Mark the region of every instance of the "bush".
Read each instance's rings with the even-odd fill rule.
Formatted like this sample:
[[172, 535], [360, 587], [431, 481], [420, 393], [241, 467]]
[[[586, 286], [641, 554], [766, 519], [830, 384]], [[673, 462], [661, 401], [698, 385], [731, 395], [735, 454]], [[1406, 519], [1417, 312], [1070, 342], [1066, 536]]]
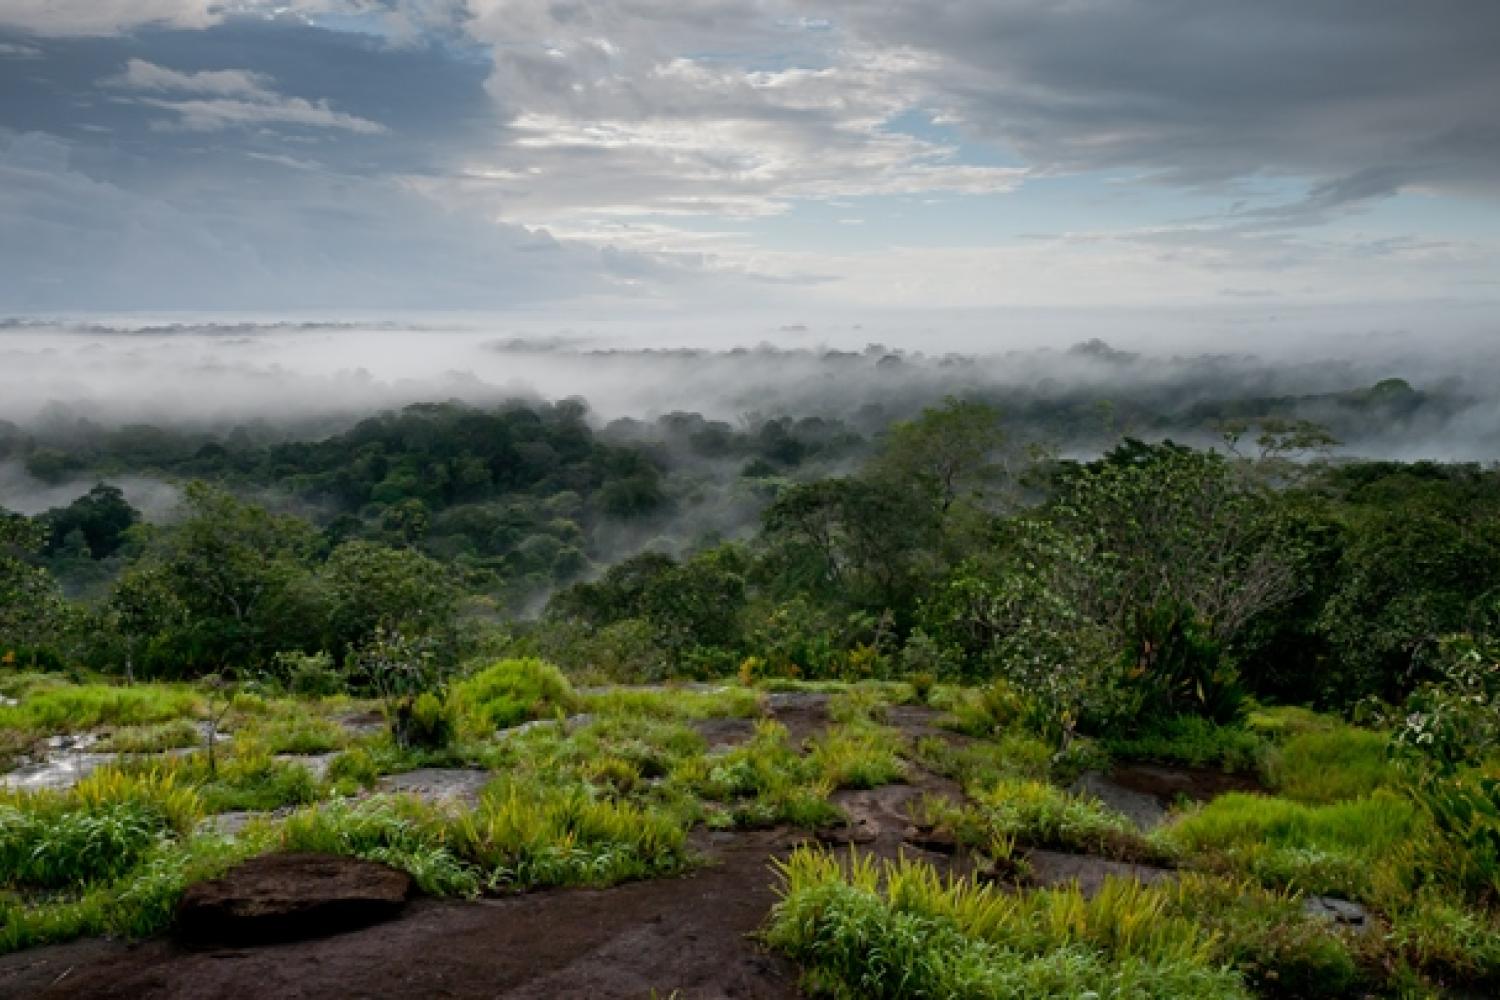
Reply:
[[453, 698], [463, 713], [486, 729], [507, 728], [528, 720], [547, 718], [576, 711], [579, 700], [568, 680], [555, 666], [538, 658], [502, 660], [465, 679], [454, 687]]
[[346, 687], [347, 680], [343, 672], [336, 667], [331, 656], [326, 651], [310, 655], [293, 652], [276, 654], [275, 661], [278, 674], [288, 690], [295, 694], [308, 697], [325, 697], [343, 693]]

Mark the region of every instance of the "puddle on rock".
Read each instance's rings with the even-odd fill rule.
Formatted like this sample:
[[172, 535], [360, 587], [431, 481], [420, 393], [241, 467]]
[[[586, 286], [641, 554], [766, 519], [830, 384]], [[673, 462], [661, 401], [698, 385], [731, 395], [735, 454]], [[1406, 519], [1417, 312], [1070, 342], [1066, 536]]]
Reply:
[[47, 789], [60, 791], [70, 788], [99, 768], [115, 761], [119, 755], [114, 753], [92, 752], [82, 748], [97, 742], [97, 736], [80, 745], [54, 748], [53, 743], [60, 737], [48, 739], [48, 750], [42, 759], [21, 766], [0, 777], [0, 785], [8, 789], [32, 792]]

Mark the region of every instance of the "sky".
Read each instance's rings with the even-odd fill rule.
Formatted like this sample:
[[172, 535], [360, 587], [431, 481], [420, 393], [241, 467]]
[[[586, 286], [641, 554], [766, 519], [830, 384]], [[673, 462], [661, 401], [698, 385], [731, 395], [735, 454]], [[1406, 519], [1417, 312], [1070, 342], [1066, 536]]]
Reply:
[[690, 325], [729, 316], [750, 330], [854, 329], [900, 316], [917, 341], [934, 323], [978, 332], [1050, 323], [1067, 336], [1108, 335], [1112, 322], [1225, 331], [1297, 317], [1296, 334], [1495, 334], [1500, 312], [1500, 8], [1493, 0], [852, 0], [275, 0], [0, 0], [0, 316], [180, 312], [380, 315], [449, 309], [563, 319], [635, 316]]

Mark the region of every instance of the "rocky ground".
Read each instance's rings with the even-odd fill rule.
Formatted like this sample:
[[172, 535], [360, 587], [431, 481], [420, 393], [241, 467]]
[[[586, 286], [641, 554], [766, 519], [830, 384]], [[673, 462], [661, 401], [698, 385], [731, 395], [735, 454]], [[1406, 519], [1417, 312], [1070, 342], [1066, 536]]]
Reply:
[[[362, 862], [311, 857], [254, 861], [222, 880], [196, 888], [184, 899], [175, 936], [139, 943], [87, 940], [0, 957], [0, 997], [95, 998], [380, 997], [515, 998], [770, 998], [798, 996], [796, 969], [760, 947], [755, 938], [775, 901], [772, 862], [808, 838], [802, 831], [781, 829], [695, 833], [692, 841], [706, 862], [688, 875], [594, 890], [560, 890], [478, 901], [409, 900], [404, 875]], [[855, 846], [889, 858], [905, 853], [962, 873], [973, 870], [973, 860], [945, 834], [913, 824], [909, 809], [924, 794], [961, 801], [959, 785], [911, 763], [906, 781], [866, 791], [842, 791], [834, 797], [849, 821], [817, 835], [826, 843]], [[1234, 786], [1214, 776], [1161, 768], [1112, 776], [1088, 775], [1082, 786], [1149, 828], [1178, 796], [1207, 797]], [[1043, 885], [1076, 880], [1089, 892], [1111, 874], [1151, 881], [1173, 877], [1172, 871], [1037, 850], [1029, 858], [1034, 880]], [[386, 779], [390, 789], [436, 798], [472, 798], [486, 778], [483, 772], [428, 769]], [[799, 743], [828, 725], [826, 696], [808, 694], [772, 695], [767, 709]], [[936, 712], [904, 706], [891, 712], [886, 721], [910, 740], [937, 734], [957, 742], [963, 738], [936, 728]], [[750, 738], [753, 726], [745, 720], [710, 720], [700, 726], [711, 745], [730, 746]]]

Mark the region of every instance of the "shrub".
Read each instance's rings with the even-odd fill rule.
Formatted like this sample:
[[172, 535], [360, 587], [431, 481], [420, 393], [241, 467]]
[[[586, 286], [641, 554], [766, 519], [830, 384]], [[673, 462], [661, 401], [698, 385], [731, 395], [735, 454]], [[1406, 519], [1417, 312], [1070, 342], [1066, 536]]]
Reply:
[[575, 711], [580, 702], [568, 680], [556, 667], [542, 660], [530, 658], [502, 660], [465, 679], [454, 687], [453, 698], [464, 713], [487, 729], [506, 728], [528, 720], [546, 718]]
[[899, 744], [899, 737], [891, 730], [869, 725], [841, 725], [829, 729], [814, 740], [809, 754], [811, 761], [824, 783], [837, 788], [872, 788], [899, 780], [905, 774], [905, 768], [895, 749]]
[[356, 747], [339, 754], [330, 761], [325, 779], [339, 792], [347, 794], [361, 788], [371, 787], [378, 781], [380, 770], [372, 754], [364, 747]]
[[286, 689], [295, 694], [307, 697], [325, 697], [342, 693], [346, 688], [347, 680], [343, 672], [336, 667], [332, 658], [326, 651], [310, 655], [294, 652], [277, 654], [274, 659], [277, 672]]

